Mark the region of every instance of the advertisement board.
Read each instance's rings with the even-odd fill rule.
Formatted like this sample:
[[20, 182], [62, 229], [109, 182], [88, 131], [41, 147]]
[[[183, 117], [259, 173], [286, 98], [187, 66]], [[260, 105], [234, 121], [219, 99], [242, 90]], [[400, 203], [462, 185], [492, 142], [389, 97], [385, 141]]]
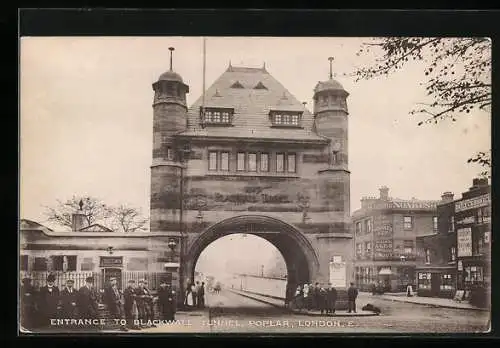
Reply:
[[469, 227], [465, 228], [461, 228], [457, 229], [457, 256], [460, 257], [472, 256], [472, 236], [471, 229], [472, 228]]
[[329, 269], [329, 280], [333, 287], [338, 288], [343, 288], [347, 287], [346, 270], [346, 266], [345, 262], [330, 262]]

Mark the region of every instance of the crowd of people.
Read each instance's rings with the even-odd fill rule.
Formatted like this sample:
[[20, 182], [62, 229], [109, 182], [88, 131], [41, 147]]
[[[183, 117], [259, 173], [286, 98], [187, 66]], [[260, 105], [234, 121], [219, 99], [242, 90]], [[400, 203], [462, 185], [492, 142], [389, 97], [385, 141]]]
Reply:
[[24, 329], [43, 328], [51, 325], [51, 319], [82, 319], [86, 320], [99, 319], [100, 313], [99, 302], [103, 303], [109, 314], [109, 319], [119, 319], [120, 329], [124, 331], [131, 329], [140, 329], [145, 326], [150, 327], [155, 325], [139, 325], [135, 324], [152, 322], [155, 316], [155, 304], [161, 320], [174, 320], [176, 309], [175, 292], [165, 280], [161, 281], [156, 296], [153, 296], [146, 280], [142, 279], [136, 284], [135, 280], [129, 280], [128, 285], [123, 291], [118, 288], [116, 278], [111, 278], [102, 293], [95, 288], [93, 277], [87, 277], [84, 285], [78, 289], [74, 289], [74, 280], [70, 279], [66, 281], [64, 289], [60, 290], [55, 284], [55, 275], [49, 274], [46, 280], [46, 285], [37, 290], [33, 285], [31, 278], [23, 278], [20, 290], [20, 315], [21, 325]]
[[[314, 284], [308, 284], [298, 285], [295, 289], [288, 284], [286, 293], [285, 306], [289, 308], [293, 308], [301, 311], [305, 310], [310, 311], [320, 311], [321, 314], [334, 314], [336, 309], [337, 295], [337, 291], [330, 282], [327, 286], [322, 286], [317, 282]], [[353, 312], [356, 313], [356, 299], [358, 295], [358, 291], [352, 282], [347, 290], [348, 310], [349, 313]]]
[[184, 300], [184, 305], [188, 310], [196, 308], [201, 309], [205, 308], [205, 282], [196, 281], [196, 282], [192, 284], [188, 284], [186, 288]]

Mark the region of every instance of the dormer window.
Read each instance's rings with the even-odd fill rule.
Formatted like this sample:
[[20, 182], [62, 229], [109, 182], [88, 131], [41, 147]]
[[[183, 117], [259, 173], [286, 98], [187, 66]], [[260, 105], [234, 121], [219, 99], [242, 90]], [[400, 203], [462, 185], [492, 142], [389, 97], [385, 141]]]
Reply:
[[259, 82], [254, 88], [255, 89], [263, 89], [267, 90], [267, 87], [266, 86], [261, 83], [263, 82]]
[[231, 88], [235, 88], [242, 89], [245, 87], [238, 81], [237, 81], [231, 85]]
[[273, 126], [296, 127], [300, 127], [301, 113], [297, 112], [282, 112], [276, 111], [278, 112], [271, 112], [270, 117], [271, 115], [271, 119]]
[[205, 108], [205, 112], [201, 116], [203, 121], [205, 125], [231, 125], [234, 112], [234, 109], [224, 108]]

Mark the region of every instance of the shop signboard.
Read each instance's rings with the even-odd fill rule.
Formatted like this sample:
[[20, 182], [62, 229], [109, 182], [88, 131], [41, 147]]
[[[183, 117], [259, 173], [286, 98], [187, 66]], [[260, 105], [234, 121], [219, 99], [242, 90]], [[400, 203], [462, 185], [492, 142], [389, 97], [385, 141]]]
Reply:
[[455, 205], [455, 212], [460, 212], [472, 209], [483, 207], [490, 205], [490, 194], [486, 194], [481, 196], [468, 199], [456, 202]]
[[472, 256], [472, 232], [470, 227], [466, 227], [468, 228], [461, 228], [457, 229], [457, 256], [459, 257], [463, 257]]

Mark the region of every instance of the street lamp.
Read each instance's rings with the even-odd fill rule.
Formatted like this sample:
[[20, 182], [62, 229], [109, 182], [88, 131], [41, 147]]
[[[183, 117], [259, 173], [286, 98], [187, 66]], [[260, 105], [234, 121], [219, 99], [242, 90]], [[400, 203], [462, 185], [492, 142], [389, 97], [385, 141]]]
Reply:
[[176, 240], [171, 239], [168, 243], [167, 245], [171, 251], [171, 255], [170, 260], [172, 263], [174, 260], [174, 249], [176, 248], [177, 244], [175, 241]]

